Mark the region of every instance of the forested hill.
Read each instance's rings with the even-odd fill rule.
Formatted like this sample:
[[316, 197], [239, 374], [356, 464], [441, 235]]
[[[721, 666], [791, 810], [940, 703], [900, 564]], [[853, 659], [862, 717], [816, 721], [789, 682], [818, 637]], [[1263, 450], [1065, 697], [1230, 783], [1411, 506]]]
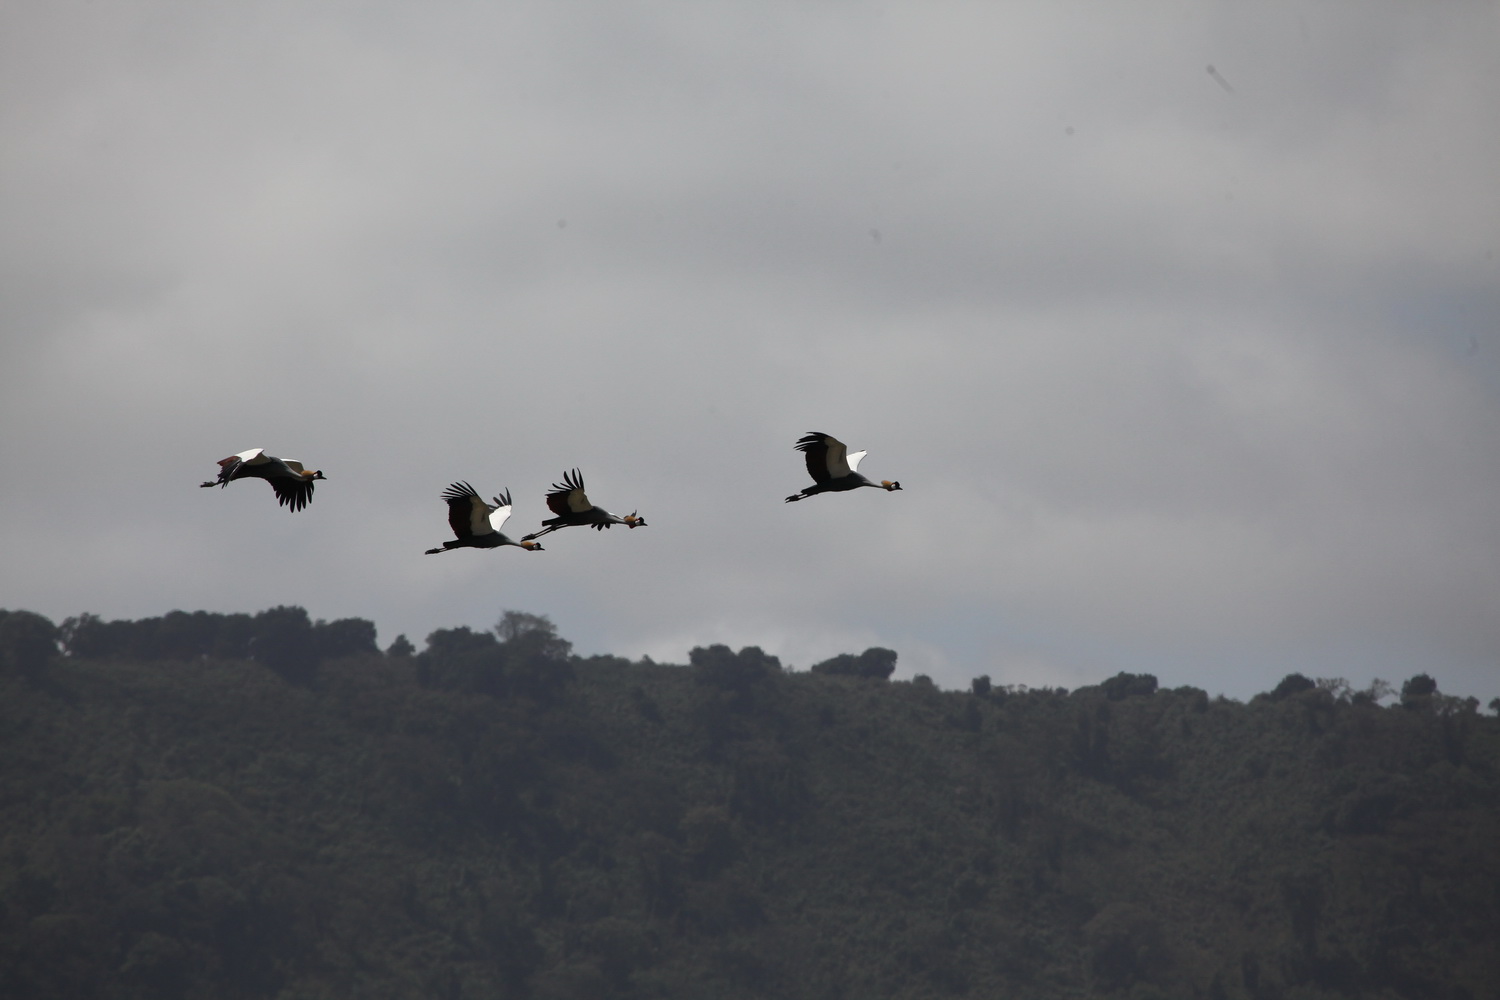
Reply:
[[1500, 720], [1414, 675], [1396, 701], [1294, 676], [1246, 705], [1129, 674], [1076, 691], [998, 689], [981, 678], [966, 693], [889, 680], [896, 654], [877, 648], [792, 674], [758, 649], [695, 648], [686, 666], [575, 656], [545, 618], [508, 612], [495, 631], [439, 630], [420, 652], [401, 639], [383, 654], [368, 621], [311, 622], [299, 608], [252, 615], [175, 614], [136, 623], [0, 612], [0, 992], [6, 998], [624, 998], [1343, 998], [1488, 998], [1500, 977]]

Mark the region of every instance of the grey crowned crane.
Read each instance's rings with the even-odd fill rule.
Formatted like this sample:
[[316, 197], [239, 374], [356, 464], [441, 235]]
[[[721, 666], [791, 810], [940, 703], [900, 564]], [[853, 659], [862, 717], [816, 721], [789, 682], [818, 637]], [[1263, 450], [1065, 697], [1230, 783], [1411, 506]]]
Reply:
[[562, 483], [555, 483], [546, 497], [547, 506], [558, 516], [546, 519], [542, 522], [544, 526], [540, 531], [523, 536], [523, 541], [534, 539], [551, 531], [570, 526], [591, 526], [597, 530], [602, 530], [616, 524], [623, 524], [630, 528], [646, 526], [646, 521], [635, 512], [624, 516], [618, 516], [592, 504], [585, 492], [584, 483], [578, 468], [564, 474]]
[[326, 479], [322, 471], [307, 471], [299, 461], [278, 458], [265, 454], [264, 449], [257, 448], [236, 454], [219, 461], [220, 471], [216, 480], [202, 483], [200, 487], [226, 486], [231, 481], [248, 478], [266, 479], [276, 493], [279, 503], [294, 512], [302, 509], [311, 501], [314, 489], [313, 481]]
[[494, 548], [510, 545], [533, 551], [542, 551], [541, 545], [528, 540], [514, 541], [499, 531], [512, 512], [510, 492], [504, 491], [494, 498], [494, 504], [486, 503], [468, 482], [454, 482], [441, 494], [449, 509], [448, 521], [456, 537], [438, 547], [426, 550], [424, 554], [436, 554], [463, 547]]
[[815, 481], [814, 485], [805, 488], [799, 493], [787, 497], [785, 502], [795, 502], [820, 493], [848, 491], [862, 487], [873, 487], [891, 491], [902, 489], [899, 482], [884, 480], [875, 483], [856, 471], [858, 464], [868, 452], [862, 451], [849, 454], [845, 444], [825, 433], [810, 432], [797, 441], [795, 447], [804, 453], [808, 471]]

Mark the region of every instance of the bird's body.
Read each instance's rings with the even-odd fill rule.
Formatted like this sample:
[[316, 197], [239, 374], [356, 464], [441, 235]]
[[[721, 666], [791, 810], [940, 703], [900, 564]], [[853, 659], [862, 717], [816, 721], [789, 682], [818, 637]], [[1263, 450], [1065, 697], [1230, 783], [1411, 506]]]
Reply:
[[804, 453], [808, 472], [816, 482], [799, 493], [787, 497], [785, 502], [794, 502], [820, 493], [848, 491], [862, 487], [872, 487], [891, 491], [903, 489], [898, 482], [884, 480], [877, 482], [870, 480], [856, 471], [858, 463], [867, 453], [863, 451], [848, 454], [846, 445], [829, 435], [819, 432], [810, 432], [797, 441], [796, 449]]
[[229, 456], [219, 462], [220, 470], [217, 479], [199, 484], [204, 488], [216, 486], [223, 487], [236, 479], [257, 478], [266, 480], [276, 493], [280, 505], [288, 507], [293, 512], [301, 510], [311, 501], [314, 489], [313, 481], [326, 479], [321, 471], [307, 471], [299, 461], [278, 458], [265, 454], [264, 449], [257, 448]]
[[623, 516], [618, 516], [592, 504], [585, 492], [584, 482], [578, 469], [574, 469], [565, 474], [561, 483], [555, 483], [546, 497], [546, 503], [556, 516], [543, 521], [543, 527], [540, 531], [524, 536], [522, 541], [533, 539], [562, 527], [575, 526], [590, 526], [599, 531], [617, 524], [623, 524], [630, 528], [646, 526], [646, 522], [636, 512]]
[[426, 550], [424, 554], [435, 554], [463, 547], [494, 548], [510, 545], [533, 551], [542, 551], [542, 546], [528, 540], [514, 541], [499, 531], [512, 511], [509, 491], [504, 491], [495, 497], [493, 504], [486, 503], [468, 482], [454, 482], [441, 494], [449, 509], [449, 524], [456, 537], [436, 548]]

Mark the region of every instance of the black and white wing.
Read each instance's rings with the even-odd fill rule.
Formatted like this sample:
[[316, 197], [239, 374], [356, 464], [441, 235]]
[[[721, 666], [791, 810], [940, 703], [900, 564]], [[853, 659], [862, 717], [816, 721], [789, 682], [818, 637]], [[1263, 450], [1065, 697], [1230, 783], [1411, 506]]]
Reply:
[[494, 532], [489, 514], [496, 509], [485, 502], [468, 482], [454, 482], [441, 494], [449, 508], [449, 525], [458, 539], [465, 539]]
[[234, 479], [236, 473], [242, 465], [263, 464], [266, 460], [263, 449], [255, 448], [226, 457], [218, 462], [220, 469], [216, 483], [222, 486]]
[[555, 483], [546, 497], [547, 506], [558, 516], [563, 517], [573, 514], [581, 514], [591, 510], [593, 506], [585, 493], [584, 482], [578, 469], [574, 469], [564, 475], [562, 483]]
[[797, 441], [796, 448], [804, 452], [808, 471], [816, 482], [821, 483], [848, 476], [865, 453], [861, 452], [855, 454], [850, 462], [845, 444], [832, 436], [821, 432], [810, 432]]
[[512, 501], [509, 491], [505, 490], [493, 498], [493, 504], [489, 508], [488, 524], [494, 532], [499, 533], [506, 522], [510, 517], [512, 512]]

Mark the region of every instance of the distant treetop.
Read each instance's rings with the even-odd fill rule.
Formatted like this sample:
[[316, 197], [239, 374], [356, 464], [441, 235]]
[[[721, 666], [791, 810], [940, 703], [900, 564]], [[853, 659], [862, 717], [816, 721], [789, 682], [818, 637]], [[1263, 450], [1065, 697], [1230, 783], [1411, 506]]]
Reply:
[[810, 669], [814, 673], [872, 678], [886, 681], [894, 672], [898, 654], [893, 650], [880, 647], [870, 647], [860, 654], [842, 654], [813, 665]]

